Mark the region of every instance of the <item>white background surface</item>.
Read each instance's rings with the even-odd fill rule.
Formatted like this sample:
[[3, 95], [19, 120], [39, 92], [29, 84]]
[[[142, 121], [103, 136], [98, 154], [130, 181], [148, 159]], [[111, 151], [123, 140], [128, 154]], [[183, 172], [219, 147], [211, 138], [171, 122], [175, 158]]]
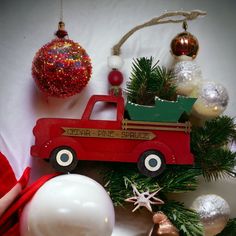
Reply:
[[[39, 117], [80, 117], [89, 97], [93, 94], [107, 94], [107, 58], [110, 54], [112, 46], [120, 39], [122, 35], [135, 26], [161, 14], [166, 10], [188, 10], [199, 9], [209, 12], [206, 17], [189, 23], [189, 29], [200, 41], [200, 50], [197, 60], [202, 70], [204, 79], [220, 82], [227, 88], [230, 98], [229, 105], [225, 113], [231, 116], [235, 116], [236, 97], [235, 92], [235, 64], [236, 54], [235, 39], [236, 35], [235, 18], [236, 1], [232, 0], [193, 0], [189, 1], [179, 0], [172, 1], [162, 0], [102, 0], [98, 1], [92, 0], [64, 0], [64, 18], [70, 39], [80, 43], [87, 51], [92, 60], [93, 68], [93, 75], [87, 87], [79, 95], [65, 100], [49, 99], [48, 103], [38, 94], [31, 76], [31, 63], [35, 53], [41, 46], [51, 40], [59, 19], [59, 0], [0, 0], [0, 127], [0, 150], [9, 158], [18, 178], [22, 173], [23, 169], [28, 165], [32, 165], [33, 179], [52, 171], [47, 163], [30, 159], [29, 150], [33, 142], [32, 128]], [[143, 29], [132, 36], [122, 48], [122, 56], [125, 62], [122, 71], [127, 80], [129, 76], [132, 58], [144, 56], [154, 56], [163, 65], [169, 65], [171, 61], [169, 46], [171, 39], [178, 33], [182, 31], [181, 25], [162, 25]], [[132, 215], [120, 209], [117, 212], [117, 225], [113, 235], [134, 236], [145, 235], [150, 225], [150, 213], [143, 217], [138, 213]], [[186, 201], [189, 205], [194, 198], [202, 193], [215, 193], [221, 195], [229, 202], [232, 212], [232, 216], [236, 217], [235, 188], [236, 183], [234, 179], [221, 182], [208, 184], [203, 182], [199, 191], [186, 195]]]

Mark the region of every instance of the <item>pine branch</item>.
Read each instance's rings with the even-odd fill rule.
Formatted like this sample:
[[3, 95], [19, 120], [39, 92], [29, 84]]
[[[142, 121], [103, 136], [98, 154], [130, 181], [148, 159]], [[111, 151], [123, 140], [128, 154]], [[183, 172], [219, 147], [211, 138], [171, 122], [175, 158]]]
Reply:
[[141, 105], [145, 104], [146, 102], [150, 103], [155, 93], [155, 87], [149, 86], [148, 87], [149, 83], [154, 84], [156, 83], [152, 82], [152, 81], [154, 77], [154, 70], [157, 65], [157, 61], [153, 66], [153, 57], [150, 57], [150, 59], [146, 58], [143, 58], [145, 57], [134, 60], [132, 67], [132, 71], [131, 75], [130, 80], [127, 84], [127, 86], [128, 100], [132, 101]]
[[[186, 171], [178, 172], [181, 170], [176, 170], [175, 174], [171, 175], [173, 172], [173, 170], [168, 171], [168, 173], [160, 179], [160, 182], [163, 182], [163, 186], [159, 185], [156, 179], [152, 178], [148, 178], [139, 174], [136, 169], [128, 168], [118, 169], [110, 172], [107, 172], [105, 176], [105, 180], [109, 180], [107, 187], [108, 191], [109, 192], [115, 206], [119, 205], [123, 206], [125, 199], [134, 195], [131, 189], [131, 183], [135, 185], [140, 192], [148, 191], [153, 192], [161, 187], [162, 189], [160, 194], [162, 199], [165, 201], [165, 204], [160, 206], [153, 206], [155, 210], [160, 210], [164, 212], [171, 221], [180, 231], [180, 235], [185, 236], [197, 236], [203, 235], [202, 230], [202, 226], [199, 221], [199, 217], [197, 213], [191, 210], [184, 208], [183, 204], [175, 201], [169, 201], [163, 192], [181, 192], [181, 186], [186, 190], [188, 185], [190, 190], [194, 190], [196, 186], [195, 184], [189, 186], [189, 183], [192, 183], [194, 178], [200, 173], [197, 171], [192, 171], [196, 174], [190, 174], [191, 170], [186, 174]], [[183, 178], [177, 179], [182, 175], [187, 175]]]
[[201, 223], [200, 222], [199, 216], [196, 212], [189, 209], [186, 209], [183, 204], [175, 201], [168, 201], [168, 204], [165, 204], [160, 207], [161, 209], [167, 216], [170, 220], [180, 231], [180, 236], [202, 236], [203, 234], [203, 227]]
[[136, 186], [139, 191], [143, 192], [148, 190], [151, 192], [155, 191], [161, 187], [157, 183], [156, 179], [146, 177], [140, 174], [136, 167], [133, 166], [135, 165], [124, 164], [127, 166], [117, 164], [119, 165], [115, 166], [114, 166], [112, 171], [105, 173], [104, 177], [104, 181], [108, 183], [106, 187], [109, 193], [114, 205], [116, 206], [118, 205], [123, 206], [124, 202], [125, 199], [131, 197], [133, 193], [127, 181], [128, 180]]
[[201, 175], [202, 171], [199, 169], [189, 169], [182, 167], [177, 167], [173, 168], [170, 168], [165, 171], [158, 179], [159, 184], [162, 188], [162, 192], [169, 193], [179, 193], [193, 191], [197, 189], [198, 185], [197, 177]]
[[199, 155], [196, 159], [197, 161], [201, 166], [203, 173], [203, 175], [207, 181], [211, 181], [221, 179], [232, 176], [232, 170], [236, 164], [236, 153], [233, 153], [229, 150], [221, 148], [217, 148], [219, 149], [210, 149], [206, 152], [204, 156], [203, 155]]
[[179, 193], [192, 191], [197, 188], [197, 176], [201, 175], [201, 170], [197, 169], [188, 169], [181, 167], [170, 168], [165, 171], [162, 175], [156, 178], [152, 178], [146, 177], [139, 173], [137, 169], [133, 165], [129, 165], [125, 164], [127, 166], [122, 165], [113, 167], [113, 171], [107, 172], [104, 177], [105, 181], [109, 183], [107, 189], [115, 205], [123, 205], [125, 199], [132, 196], [132, 192], [127, 183], [127, 179], [136, 186], [136, 188], [142, 192], [147, 191], [153, 192], [160, 188], [162, 189], [161, 193], [165, 198], [165, 193]]
[[217, 236], [235, 236], [236, 234], [236, 218], [230, 220], [229, 221], [224, 229], [221, 233], [217, 234]]
[[105, 180], [109, 181], [107, 187], [109, 193], [113, 202], [115, 206], [119, 205], [123, 206], [125, 199], [134, 195], [131, 189], [131, 183], [135, 185], [137, 189], [141, 192], [148, 191], [153, 192], [160, 188], [162, 188], [160, 193], [161, 197], [165, 202], [165, 204], [161, 206], [157, 206], [155, 210], [160, 210], [164, 212], [171, 221], [180, 231], [180, 235], [189, 236], [198, 236], [202, 235], [202, 227], [199, 221], [199, 217], [197, 213], [191, 210], [184, 208], [183, 204], [175, 201], [169, 201], [164, 193], [169, 192], [179, 192], [195, 190], [197, 186], [196, 180], [196, 176], [200, 174], [199, 170], [187, 170], [179, 168], [167, 170], [164, 175], [159, 178], [149, 178], [142, 175], [138, 173], [137, 169], [130, 165], [125, 168], [121, 168], [122, 165], [117, 165], [113, 171], [108, 171], [105, 175]]
[[212, 180], [216, 180], [227, 177], [231, 176], [232, 170], [236, 164], [235, 160], [236, 154], [227, 149], [226, 145], [236, 137], [236, 126], [232, 118], [226, 116], [222, 116], [210, 121], [207, 121], [203, 127], [193, 127], [191, 135], [191, 148], [193, 153], [195, 157], [195, 162], [198, 167], [202, 168], [203, 175], [208, 181]]
[[194, 154], [197, 155], [205, 152], [210, 148], [214, 148], [221, 147], [224, 145], [228, 144], [231, 140], [235, 140], [236, 138], [236, 126], [233, 119], [227, 116], [222, 116], [209, 121], [206, 121], [205, 125], [202, 127], [194, 127], [192, 128], [191, 137], [191, 147]]
[[157, 66], [155, 69], [155, 74], [156, 78], [155, 81], [157, 84], [157, 90], [155, 96], [159, 96], [157, 97], [168, 100], [176, 100], [177, 95], [176, 92], [176, 87], [173, 82], [173, 80], [174, 76], [172, 71], [164, 67]]
[[172, 82], [173, 76], [172, 72], [164, 67], [158, 66], [158, 62], [154, 63], [152, 57], [148, 58], [142, 57], [134, 60], [132, 67], [132, 71], [130, 79], [127, 83], [127, 87], [126, 91], [128, 95], [128, 100], [135, 103], [142, 105], [153, 105], [155, 101], [155, 95], [163, 99], [172, 100], [176, 98], [175, 86]]

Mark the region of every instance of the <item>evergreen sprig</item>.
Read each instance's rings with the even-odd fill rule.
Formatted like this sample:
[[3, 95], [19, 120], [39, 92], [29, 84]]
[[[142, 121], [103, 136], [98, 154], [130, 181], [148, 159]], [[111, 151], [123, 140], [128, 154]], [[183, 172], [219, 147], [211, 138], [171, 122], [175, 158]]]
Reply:
[[197, 157], [196, 156], [197, 163], [201, 162], [200, 163], [202, 169], [203, 175], [207, 181], [211, 181], [221, 179], [232, 176], [232, 170], [236, 164], [235, 157], [236, 159], [236, 153], [234, 153], [227, 149], [221, 148], [217, 148], [215, 149], [209, 149], [205, 154], [205, 155], [202, 154]]
[[[142, 192], [144, 192], [148, 190], [151, 192], [155, 191], [160, 188], [160, 187], [155, 179], [156, 178], [152, 178], [146, 177], [140, 174], [138, 170], [135, 166], [127, 163], [125, 168], [118, 164], [118, 165], [113, 167], [111, 171], [106, 172], [103, 177], [104, 177], [104, 181], [108, 183], [107, 185], [107, 189], [109, 193], [114, 205], [119, 206], [117, 205], [123, 206], [124, 202], [125, 199], [131, 197], [133, 193], [129, 183], [133, 183], [136, 187], [136, 188]], [[129, 180], [129, 182], [126, 181]]]
[[131, 183], [135, 185], [137, 189], [141, 192], [150, 191], [148, 192], [153, 192], [161, 188], [160, 197], [166, 203], [163, 205], [154, 207], [154, 211], [162, 210], [171, 221], [180, 231], [180, 235], [191, 236], [195, 236], [202, 235], [202, 225], [200, 224], [199, 217], [197, 213], [184, 207], [183, 204], [172, 200], [168, 200], [166, 193], [178, 193], [186, 191], [191, 191], [196, 189], [197, 185], [197, 181], [196, 177], [200, 174], [200, 171], [196, 169], [189, 170], [178, 168], [172, 168], [164, 172], [161, 177], [156, 178], [152, 178], [146, 177], [140, 174], [134, 165], [127, 165], [126, 163], [126, 168], [122, 168], [122, 165], [118, 165], [114, 166], [112, 171], [107, 171], [104, 177], [106, 182], [108, 180], [107, 189], [115, 206], [119, 205], [123, 207], [125, 199], [133, 196], [132, 188], [131, 187]]
[[200, 222], [199, 216], [195, 211], [188, 209], [185, 208], [183, 204], [176, 201], [170, 200], [169, 199], [168, 204], [161, 205], [161, 211], [163, 211], [174, 225], [179, 229], [180, 236], [202, 236], [203, 234], [203, 227], [201, 223]]
[[[112, 171], [108, 171], [104, 176], [106, 182], [108, 182], [107, 189], [115, 205], [123, 205], [126, 198], [131, 197], [133, 193], [128, 185], [132, 182], [141, 193], [146, 191], [153, 192], [160, 188], [161, 188], [161, 195], [165, 198], [165, 193], [179, 193], [191, 191], [195, 190], [197, 187], [197, 178], [202, 172], [198, 169], [187, 169], [178, 167], [174, 168], [167, 169], [160, 177], [154, 178], [146, 177], [139, 173], [134, 165], [129, 165], [125, 167], [127, 168], [114, 167]], [[129, 184], [127, 181], [129, 179]], [[165, 203], [168, 204], [168, 201]]]
[[235, 236], [236, 234], [236, 218], [232, 219], [230, 219], [223, 231], [220, 233], [216, 235], [218, 236]]
[[193, 127], [191, 134], [191, 147], [194, 154], [196, 155], [200, 154], [204, 152], [210, 148], [214, 148], [221, 147], [227, 144], [232, 140], [236, 139], [236, 126], [234, 123], [234, 119], [227, 116], [221, 116], [206, 122], [203, 127]]
[[162, 187], [162, 191], [166, 193], [180, 193], [192, 191], [196, 190], [198, 186], [198, 182], [197, 177], [201, 175], [202, 173], [200, 169], [189, 169], [182, 167], [176, 167], [172, 168], [170, 167], [158, 178], [158, 182], [161, 187]]
[[236, 135], [236, 127], [232, 118], [226, 116], [222, 116], [215, 119], [206, 122], [203, 127], [193, 127], [191, 134], [191, 148], [193, 153], [195, 157], [196, 166], [202, 169], [203, 176], [208, 180], [216, 180], [227, 177], [232, 175], [232, 170], [236, 164], [235, 157], [236, 159], [236, 154], [229, 150], [226, 145], [231, 141], [235, 139]]
[[168, 70], [164, 67], [160, 67], [157, 62], [153, 63], [153, 57], [148, 58], [144, 57], [134, 60], [132, 67], [131, 77], [129, 82], [127, 82], [127, 87], [126, 91], [128, 96], [128, 100], [135, 103], [142, 105], [153, 105], [155, 101], [155, 95], [163, 99], [172, 100], [176, 99], [176, 90], [174, 85], [172, 81], [173, 77], [171, 70]]

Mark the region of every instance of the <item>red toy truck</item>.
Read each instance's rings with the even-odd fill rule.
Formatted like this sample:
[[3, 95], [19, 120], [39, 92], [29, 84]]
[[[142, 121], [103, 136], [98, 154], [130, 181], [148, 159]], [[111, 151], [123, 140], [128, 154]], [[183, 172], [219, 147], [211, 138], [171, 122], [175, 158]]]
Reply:
[[[193, 156], [190, 151], [190, 123], [171, 123], [135, 121], [124, 119], [124, 99], [121, 97], [117, 97], [105, 95], [93, 95], [90, 99], [84, 112], [81, 119], [77, 119], [43, 118], [38, 120], [33, 130], [35, 138], [35, 145], [31, 147], [31, 156], [45, 159], [49, 159], [54, 168], [60, 171], [67, 172], [71, 171], [76, 167], [78, 160], [92, 160], [101, 161], [124, 162], [137, 163], [138, 168], [142, 174], [153, 177], [159, 175], [165, 168], [166, 164], [193, 165]], [[97, 102], [111, 103], [116, 106], [116, 120], [104, 120], [92, 119], [91, 115], [94, 107]]]

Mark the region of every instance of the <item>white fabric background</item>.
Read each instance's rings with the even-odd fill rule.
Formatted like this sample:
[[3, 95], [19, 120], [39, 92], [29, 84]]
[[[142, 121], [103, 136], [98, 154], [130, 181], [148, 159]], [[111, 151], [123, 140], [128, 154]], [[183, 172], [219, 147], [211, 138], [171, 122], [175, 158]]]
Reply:
[[[200, 41], [200, 50], [197, 61], [201, 67], [205, 79], [220, 82], [227, 88], [230, 98], [229, 105], [225, 113], [231, 116], [235, 116], [236, 97], [235, 92], [235, 66], [236, 52], [235, 41], [236, 33], [235, 22], [236, 18], [235, 14], [236, 4], [235, 0], [192, 0], [188, 1], [182, 0], [169, 1], [165, 0], [98, 0], [64, 0], [64, 20], [71, 39], [79, 43], [86, 49], [92, 60], [93, 68], [93, 75], [87, 87], [79, 95], [65, 100], [51, 99], [47, 103], [37, 91], [31, 76], [31, 63], [35, 53], [41, 46], [51, 40], [59, 19], [59, 0], [0, 0], [0, 7], [0, 136], [0, 149], [8, 158], [18, 178], [26, 166], [31, 165], [33, 170], [32, 180], [52, 171], [48, 164], [38, 160], [32, 160], [29, 153], [30, 147], [33, 143], [32, 129], [38, 117], [80, 117], [89, 97], [93, 94], [107, 94], [107, 58], [110, 54], [112, 46], [119, 40], [121, 36], [134, 26], [161, 14], [166, 10], [187, 10], [200, 9], [209, 12], [206, 17], [189, 23], [189, 29]], [[181, 25], [174, 25], [155, 26], [141, 30], [132, 36], [122, 48], [122, 56], [125, 63], [122, 70], [127, 81], [129, 76], [131, 63], [133, 58], [144, 56], [154, 56], [163, 65], [169, 65], [171, 61], [169, 46], [171, 39], [178, 33], [182, 31]], [[140, 213], [133, 214], [118, 208], [117, 213], [117, 224], [113, 235], [134, 236], [145, 235], [150, 225], [150, 214], [144, 214], [143, 218]], [[185, 200], [189, 205], [194, 198], [202, 193], [215, 193], [221, 195], [229, 202], [232, 212], [232, 217], [236, 216], [235, 190], [236, 180], [230, 180], [214, 183], [202, 183], [201, 188], [197, 192], [186, 195]], [[91, 175], [95, 173], [94, 169], [88, 168]]]

